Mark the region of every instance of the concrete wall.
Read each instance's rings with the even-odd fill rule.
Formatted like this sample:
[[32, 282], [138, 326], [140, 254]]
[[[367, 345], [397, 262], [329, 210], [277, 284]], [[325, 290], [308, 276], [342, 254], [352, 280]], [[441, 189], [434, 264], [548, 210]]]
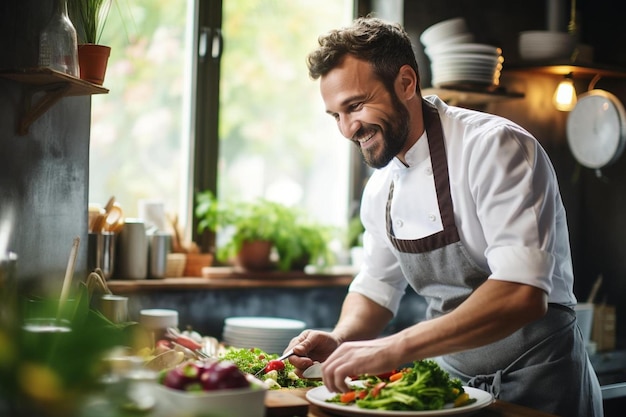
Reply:
[[[3, 244], [0, 251], [11, 250], [19, 255], [18, 274], [21, 283], [37, 293], [49, 290], [60, 293], [74, 237], [81, 237], [81, 243], [76, 264], [76, 276], [85, 276], [86, 266], [88, 178], [89, 168], [90, 96], [63, 98], [33, 124], [26, 135], [21, 136], [16, 133], [18, 120], [22, 117], [29, 95], [25, 85], [0, 78], [0, 233], [9, 234], [8, 243]], [[0, 2], [0, 70], [37, 66], [38, 34], [51, 14], [53, 2], [11, 0]], [[33, 98], [34, 105], [42, 94], [36, 93]]]

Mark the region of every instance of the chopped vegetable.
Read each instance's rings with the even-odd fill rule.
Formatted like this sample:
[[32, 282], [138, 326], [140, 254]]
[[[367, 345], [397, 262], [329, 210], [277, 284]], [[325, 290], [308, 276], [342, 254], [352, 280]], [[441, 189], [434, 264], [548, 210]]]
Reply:
[[[229, 347], [221, 354], [220, 359], [233, 362], [242, 371], [254, 375], [265, 369], [265, 373], [257, 377], [264, 381], [268, 387], [272, 389], [285, 388], [297, 388], [312, 387], [321, 385], [321, 381], [315, 381], [299, 378], [295, 373], [296, 368], [292, 364], [287, 361], [277, 361], [279, 354], [269, 354], [257, 348], [248, 349]], [[272, 379], [275, 383], [269, 382]]]
[[[464, 391], [460, 379], [452, 378], [433, 360], [424, 360], [414, 362], [413, 366], [391, 374], [386, 378], [382, 378], [378, 375], [363, 375], [358, 378], [363, 383], [363, 387], [356, 388], [348, 393], [336, 395], [326, 401], [344, 404], [355, 404], [359, 407], [369, 409], [408, 411], [439, 410], [451, 402], [455, 406], [461, 406], [476, 402]], [[351, 397], [352, 401], [345, 401]]]
[[266, 373], [273, 370], [279, 371], [285, 369], [285, 365], [284, 362], [277, 360], [270, 360], [267, 365], [265, 369]]
[[339, 398], [342, 403], [351, 403], [355, 401], [356, 399], [356, 391], [350, 391], [340, 394], [340, 398]]

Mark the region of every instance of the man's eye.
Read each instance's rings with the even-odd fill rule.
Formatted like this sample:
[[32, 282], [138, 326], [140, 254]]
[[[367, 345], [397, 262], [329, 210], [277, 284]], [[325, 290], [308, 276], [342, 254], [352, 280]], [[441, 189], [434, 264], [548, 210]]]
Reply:
[[351, 111], [357, 111], [361, 109], [363, 105], [362, 101], [357, 103], [352, 104], [349, 106], [350, 110]]

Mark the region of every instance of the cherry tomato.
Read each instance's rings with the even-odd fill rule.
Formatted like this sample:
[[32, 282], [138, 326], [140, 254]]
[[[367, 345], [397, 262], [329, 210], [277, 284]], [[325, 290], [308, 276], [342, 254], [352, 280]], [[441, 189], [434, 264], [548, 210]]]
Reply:
[[389, 379], [389, 377], [399, 371], [395, 370], [392, 370], [394, 371], [390, 371], [375, 375], [379, 378], [383, 380]]
[[356, 391], [347, 391], [349, 392], [342, 393], [340, 396], [340, 402], [346, 404], [354, 402], [357, 394]]
[[281, 361], [277, 360], [272, 360], [270, 361], [269, 361], [265, 369], [266, 373], [274, 370], [279, 371], [284, 369], [285, 368], [285, 364]]
[[380, 382], [379, 382], [374, 386], [370, 392], [370, 393], [373, 398], [376, 398], [379, 394], [382, 388], [383, 388], [386, 386], [386, 382], [382, 381]]

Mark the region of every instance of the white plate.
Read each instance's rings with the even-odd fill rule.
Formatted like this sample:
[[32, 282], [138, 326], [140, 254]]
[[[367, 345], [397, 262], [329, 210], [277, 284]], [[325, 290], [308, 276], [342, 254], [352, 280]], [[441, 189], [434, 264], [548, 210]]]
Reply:
[[352, 416], [356, 417], [373, 415], [378, 416], [401, 417], [427, 417], [450, 416], [463, 416], [468, 415], [488, 406], [495, 401], [493, 395], [484, 391], [474, 388], [468, 387], [464, 387], [465, 391], [470, 395], [470, 398], [476, 398], [475, 402], [465, 406], [454, 408], [445, 408], [441, 410], [423, 411], [390, 411], [360, 408], [354, 404], [349, 406], [326, 402], [330, 398], [337, 394], [328, 391], [325, 386], [320, 386], [312, 389], [306, 393], [306, 398], [313, 404], [332, 413], [345, 416]]
[[437, 43], [442, 40], [452, 37], [456, 35], [467, 33], [467, 25], [465, 19], [462, 17], [458, 17], [438, 22], [425, 29], [420, 36], [420, 41], [425, 45], [429, 45]]
[[431, 48], [427, 48], [424, 52], [430, 56], [457, 53], [472, 53], [492, 56], [493, 55], [498, 56], [503, 54], [501, 48], [486, 44], [470, 43], [461, 43], [459, 44], [440, 44]]
[[290, 329], [299, 329], [303, 330], [306, 326], [305, 322], [297, 320], [271, 317], [229, 317], [224, 320], [226, 325], [232, 328], [247, 329], [251, 329], [255, 331], [259, 329], [273, 329], [277, 330]]

